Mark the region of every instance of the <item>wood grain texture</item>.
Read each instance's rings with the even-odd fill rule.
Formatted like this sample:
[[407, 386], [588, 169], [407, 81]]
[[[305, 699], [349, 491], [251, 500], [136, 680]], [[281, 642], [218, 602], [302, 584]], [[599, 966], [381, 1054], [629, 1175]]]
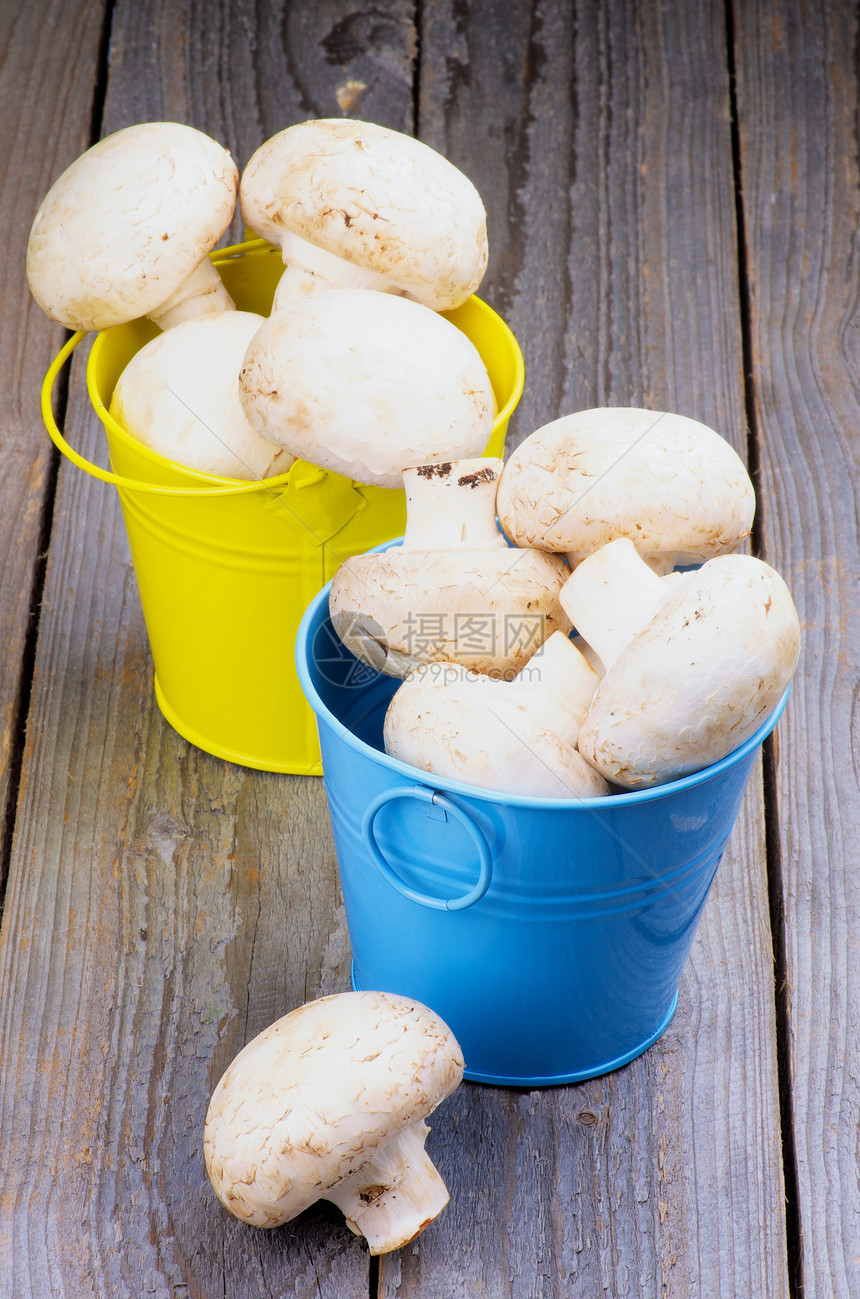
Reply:
[[[0, 507], [0, 660], [5, 665], [0, 680], [0, 899], [7, 852], [7, 803], [19, 756], [19, 710], [28, 686], [25, 650], [34, 612], [44, 514], [51, 488], [53, 458], [39, 410], [39, 394], [43, 376], [62, 340], [62, 329], [48, 321], [30, 298], [25, 275], [26, 248], [31, 224], [42, 197], [61, 170], [89, 143], [104, 6], [85, 3], [62, 4], [38, 0], [5, 14], [0, 76], [0, 216], [4, 235], [0, 266], [0, 297], [5, 307], [0, 343]], [[60, 44], [53, 37], [59, 25], [68, 33]]]
[[[427, 6], [421, 36], [420, 133], [477, 179], [496, 235], [485, 296], [513, 323], [526, 355], [526, 392], [512, 441], [569, 410], [600, 404], [671, 406], [718, 427], [743, 454], [746, 440], [724, 15], [718, 5], [650, 4], [569, 5]], [[613, 1075], [577, 1087], [526, 1094], [467, 1087], [450, 1100], [433, 1133], [440, 1166], [453, 1185], [448, 1217], [398, 1255], [381, 1261], [382, 1292], [387, 1298], [426, 1295], [551, 1296], [788, 1294], [788, 1287], [761, 776], [754, 778], [684, 975], [679, 1012], [663, 1039], [643, 1058]]]
[[[203, 1121], [211, 1089], [240, 1046], [271, 1021], [308, 998], [348, 986], [348, 947], [322, 781], [266, 775], [230, 766], [189, 747], [164, 723], [154, 705], [150, 657], [116, 492], [65, 464], [60, 472], [0, 953], [0, 1139], [3, 1173], [0, 1225], [0, 1295], [7, 1296], [275, 1295], [364, 1297], [368, 1292], [368, 1255], [329, 1205], [276, 1232], [260, 1233], [231, 1218], [215, 1201], [202, 1162]], [[379, 111], [409, 119], [412, 33], [401, 5], [374, 6], [369, 37], [349, 4], [319, 6], [313, 20], [269, 8], [258, 30], [255, 7], [126, 4], [115, 8], [102, 135], [147, 117], [186, 120], [228, 143], [238, 158], [262, 142], [264, 130], [333, 110], [332, 98], [344, 75], [360, 72]], [[103, 458], [103, 436], [91, 412], [77, 361], [71, 383], [67, 429], [71, 442], [92, 458]], [[352, 25], [354, 45], [324, 43], [341, 21]], [[91, 86], [99, 73], [95, 53], [77, 77]], [[62, 48], [65, 25], [56, 17], [52, 37]]]
[[[268, 3], [257, 5], [248, 0], [213, 4], [206, 0], [155, 0], [147, 4], [119, 0], [113, 27], [111, 71], [103, 134], [134, 122], [168, 117], [208, 131], [230, 149], [240, 169], [264, 140], [288, 126], [308, 118], [350, 116], [374, 121], [410, 133], [412, 128], [415, 43], [414, 5], [407, 0], [388, 0], [372, 6], [332, 0], [312, 4]], [[240, 239], [242, 226], [238, 214], [230, 234]], [[146, 76], [138, 75], [142, 59], [147, 61]]]
[[593, 405], [644, 405], [656, 410], [673, 409], [712, 424], [744, 454], [746, 445], [729, 127], [729, 90], [722, 5], [548, 2], [428, 5], [422, 35], [421, 134], [469, 171], [484, 196], [492, 242], [490, 270], [481, 292], [506, 316], [526, 349], [527, 386], [508, 446], [550, 419]]
[[789, 1002], [789, 1037], [804, 1293], [809, 1299], [860, 1294], [860, 1188], [857, 1173], [860, 1096], [860, 892], [855, 865], [860, 857], [857, 708], [860, 640], [857, 429], [860, 424], [858, 270], [860, 208], [858, 46], [860, 28], [856, 6], [782, 3], [736, 6], [739, 121], [751, 293], [751, 339], [765, 509], [762, 536], [767, 558], [786, 576], [798, 604], [805, 636], [801, 665], [780, 739], [777, 778], [782, 899]]

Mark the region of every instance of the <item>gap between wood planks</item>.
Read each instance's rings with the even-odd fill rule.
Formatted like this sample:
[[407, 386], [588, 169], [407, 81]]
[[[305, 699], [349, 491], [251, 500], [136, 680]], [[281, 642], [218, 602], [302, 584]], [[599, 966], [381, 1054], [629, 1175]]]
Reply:
[[[785, 1222], [789, 1292], [793, 1299], [803, 1299], [804, 1289], [801, 1222], [790, 1059], [790, 1032], [791, 998], [788, 980], [784, 895], [782, 881], [774, 737], [769, 735], [762, 747], [765, 842], [769, 911], [772, 939], [778, 1091], [785, 1194]], [[735, 188], [735, 206], [739, 273], [738, 284], [740, 306], [744, 394], [747, 428], [747, 451], [749, 470], [760, 502], [760, 464], [755, 396], [755, 377], [752, 350], [752, 309], [748, 273], [748, 259], [736, 76], [734, 4], [740, 0], [726, 0], [726, 44], [728, 59], [732, 160]], [[752, 539], [754, 553], [760, 552], [761, 514], [758, 504]]]
[[[0, 919], [2, 915], [9, 872], [21, 779], [27, 720], [30, 706], [37, 645], [61, 454], [53, 447], [48, 464], [39, 528], [37, 556], [30, 596], [30, 611], [27, 631], [23, 645], [20, 684], [12, 726], [12, 739], [10, 745], [9, 774], [6, 805], [2, 812], [2, 833], [0, 853]], [[100, 137], [108, 79], [110, 46], [115, 0], [106, 0], [104, 12], [90, 120], [89, 143], [94, 144]], [[55, 384], [55, 418], [61, 428], [65, 419], [69, 390], [68, 366]], [[72, 336], [68, 330], [64, 338]]]

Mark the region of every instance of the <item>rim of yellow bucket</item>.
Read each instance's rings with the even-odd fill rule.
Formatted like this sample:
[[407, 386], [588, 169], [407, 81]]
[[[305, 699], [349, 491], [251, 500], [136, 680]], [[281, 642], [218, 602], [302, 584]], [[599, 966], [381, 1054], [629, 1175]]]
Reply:
[[[231, 496], [275, 489], [288, 483], [293, 467], [281, 476], [248, 481], [219, 477], [199, 472], [167, 459], [135, 439], [111, 416], [95, 386], [90, 366], [87, 372], [87, 388], [92, 405], [102, 423], [116, 436], [133, 443], [135, 450], [154, 463], [181, 473], [201, 485], [176, 487], [124, 477], [91, 462], [72, 447], [58, 426], [53, 414], [53, 392], [58, 376], [77, 348], [91, 331], [78, 331], [71, 336], [60, 350], [47, 371], [41, 388], [41, 410], [44, 423], [53, 443], [66, 458], [93, 477], [122, 489], [148, 492], [159, 495], [205, 497]], [[508, 399], [494, 417], [492, 432], [509, 419], [521, 397], [524, 385], [524, 360], [517, 339], [503, 318], [481, 299], [474, 295], [468, 300], [485, 315], [494, 317], [513, 359], [515, 379]], [[238, 257], [259, 254], [269, 255], [274, 249], [265, 239], [252, 239], [214, 251], [209, 257], [215, 264]], [[93, 347], [97, 348], [104, 331], [98, 331]], [[327, 471], [319, 469], [320, 478], [325, 477]]]

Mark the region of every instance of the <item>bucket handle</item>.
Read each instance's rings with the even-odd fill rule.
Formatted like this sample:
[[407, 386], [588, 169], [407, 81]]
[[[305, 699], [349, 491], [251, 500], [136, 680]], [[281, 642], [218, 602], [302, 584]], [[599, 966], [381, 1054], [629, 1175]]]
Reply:
[[122, 489], [141, 491], [163, 496], [204, 498], [208, 497], [231, 496], [273, 489], [276, 479], [257, 480], [235, 483], [227, 481], [214, 487], [173, 487], [124, 477], [98, 466], [81, 455], [67, 442], [53, 417], [53, 390], [59, 374], [77, 347], [88, 335], [88, 331], [78, 331], [69, 338], [57, 355], [46, 373], [41, 392], [41, 409], [44, 422], [53, 443], [66, 458], [93, 477]]
[[[482, 830], [468, 813], [440, 793], [424, 786], [417, 785], [408, 787], [399, 786], [383, 791], [367, 807], [362, 824], [362, 836], [374, 862], [389, 884], [404, 897], [429, 908], [448, 911], [462, 910], [481, 900], [489, 886], [493, 871], [492, 853]], [[458, 897], [446, 899], [424, 893], [407, 885], [395, 871], [382, 852], [376, 839], [375, 822], [380, 809], [390, 801], [399, 798], [413, 798], [439, 807], [461, 824], [470, 835], [478, 851], [480, 866], [477, 882], [469, 891]]]

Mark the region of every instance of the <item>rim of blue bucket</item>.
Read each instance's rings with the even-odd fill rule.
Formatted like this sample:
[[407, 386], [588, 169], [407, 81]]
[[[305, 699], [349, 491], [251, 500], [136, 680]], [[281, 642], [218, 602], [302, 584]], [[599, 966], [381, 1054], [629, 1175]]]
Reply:
[[[470, 785], [408, 765], [360, 739], [329, 710], [311, 680], [307, 665], [309, 660], [308, 643], [310, 629], [323, 605], [327, 616], [331, 580], [313, 599], [303, 615], [296, 637], [296, 667], [300, 684], [307, 701], [317, 717], [322, 717], [338, 738], [362, 754], [407, 779], [445, 791], [490, 803], [541, 809], [570, 810], [572, 806], [596, 810], [646, 802], [679, 793], [717, 778], [727, 769], [742, 761], [764, 741], [775, 728], [786, 707], [791, 687], [789, 683], [776, 707], [751, 737], [725, 757], [706, 767], [675, 780], [644, 789], [588, 798], [573, 796], [569, 798], [538, 798], [500, 792]], [[401, 538], [374, 548], [381, 551], [403, 543]]]

